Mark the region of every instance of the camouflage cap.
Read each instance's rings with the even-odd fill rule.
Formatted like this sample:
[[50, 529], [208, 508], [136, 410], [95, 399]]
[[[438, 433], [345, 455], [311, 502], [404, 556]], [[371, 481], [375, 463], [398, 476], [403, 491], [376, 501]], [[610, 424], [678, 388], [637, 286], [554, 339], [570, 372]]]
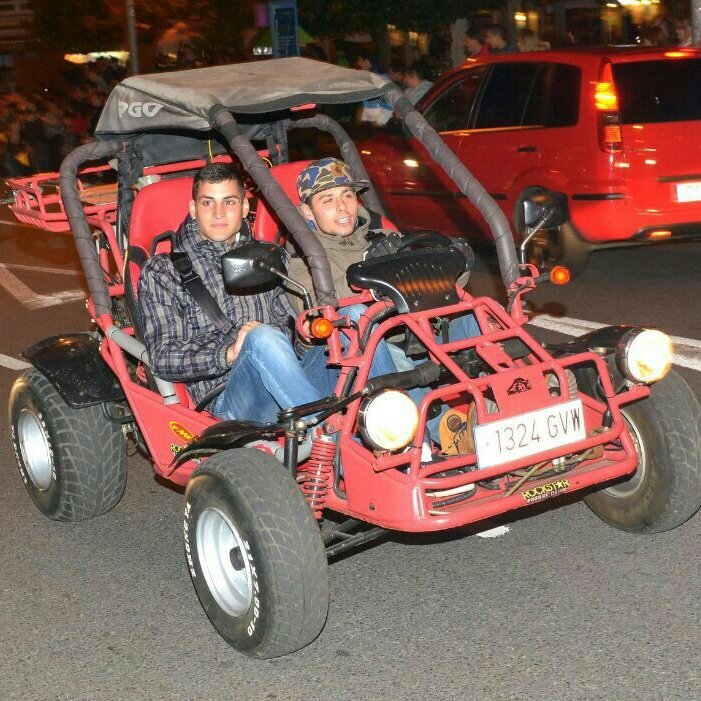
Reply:
[[310, 162], [297, 178], [297, 188], [300, 201], [305, 203], [315, 194], [333, 188], [343, 186], [349, 186], [357, 191], [365, 189], [369, 186], [369, 182], [354, 180], [351, 173], [349, 166], [339, 159], [329, 157]]

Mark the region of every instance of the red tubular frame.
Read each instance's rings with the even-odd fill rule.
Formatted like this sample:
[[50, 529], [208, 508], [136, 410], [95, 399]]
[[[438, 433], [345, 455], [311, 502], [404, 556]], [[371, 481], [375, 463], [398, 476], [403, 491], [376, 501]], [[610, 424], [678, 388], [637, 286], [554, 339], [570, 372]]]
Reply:
[[[345, 416], [332, 418], [332, 423], [339, 428], [339, 441], [345, 496], [331, 489], [326, 497], [326, 507], [382, 527], [411, 532], [433, 531], [458, 527], [529, 505], [524, 491], [554, 482], [568, 483], [556, 493], [575, 491], [621, 477], [634, 471], [639, 460], [620, 411], [620, 406], [643, 398], [650, 394], [647, 387], [637, 386], [615, 395], [606, 362], [590, 351], [555, 360], [497, 303], [489, 298], [473, 298], [461, 290], [462, 302], [448, 307], [393, 317], [377, 325], [362, 355], [358, 356], [358, 337], [384, 302], [375, 304], [360, 321], [358, 332], [349, 331], [350, 344], [345, 358], [333, 351], [341, 342], [330, 343], [330, 360], [342, 366], [339, 390], [350, 368], [358, 368], [352, 391], [362, 390], [367, 381], [372, 358], [378, 343], [392, 329], [406, 324], [429, 350], [432, 360], [439, 362], [455, 376], [456, 383], [429, 392], [419, 407], [419, 427], [411, 447], [406, 453], [375, 455], [355, 439], [360, 398], [350, 405]], [[594, 365], [608, 401], [602, 402], [580, 393], [588, 436], [583, 440], [493, 467], [440, 477], [434, 475], [465, 466], [476, 466], [476, 454], [459, 455], [437, 463], [421, 464], [421, 449], [429, 406], [437, 399], [462, 396], [462, 405], [474, 400], [477, 410], [477, 423], [482, 424], [564, 402], [571, 396], [553, 398], [534, 391], [508, 399], [497, 414], [488, 415], [484, 398], [485, 390], [494, 389], [495, 379], [502, 384], [524, 374], [530, 377], [551, 373], [557, 377], [560, 387], [568, 387], [565, 369], [584, 364]], [[535, 362], [528, 364], [512, 362], [512, 366], [480, 378], [469, 378], [446, 353], [474, 347], [480, 357], [488, 363], [496, 343], [510, 338], [518, 338], [528, 347]], [[504, 486], [497, 492], [480, 487], [479, 482], [503, 478], [517, 470], [567, 455], [578, 453], [598, 447], [602, 457], [585, 460], [563, 473], [529, 481], [509, 496]], [[469, 311], [474, 312], [484, 330], [490, 317], [500, 323], [501, 329], [477, 337], [441, 345], [436, 343], [429, 325], [430, 318]], [[476, 484], [475, 494], [449, 507], [433, 509], [428, 491], [458, 488]], [[611, 414], [611, 426], [605, 430], [600, 423], [607, 407]], [[339, 317], [333, 308], [321, 308], [323, 315], [333, 320]], [[339, 301], [339, 306], [359, 302], [359, 297]], [[621, 450], [604, 449], [614, 441], [620, 442]]]
[[[364, 354], [358, 355], [358, 338], [375, 312], [387, 306], [385, 302], [374, 303], [360, 320], [358, 332], [349, 329], [350, 345], [344, 358], [340, 353], [341, 346], [338, 328], [328, 342], [332, 359], [342, 364], [339, 391], [350, 368], [358, 368], [353, 389], [357, 391], [365, 385], [376, 346], [389, 331], [406, 324], [430, 350], [432, 358], [450, 369], [457, 382], [430, 392], [419, 407], [419, 427], [411, 448], [406, 453], [377, 456], [354, 440], [360, 399], [350, 404], [346, 414], [333, 416], [329, 422], [338, 427], [345, 497], [329, 486], [324, 507], [385, 527], [409, 532], [432, 531], [457, 527], [528, 505], [522, 491], [559, 479], [567, 479], [567, 493], [617, 478], [634, 471], [638, 458], [620, 412], [620, 405], [645, 397], [650, 391], [640, 385], [616, 396], [604, 360], [592, 352], [555, 360], [491, 298], [472, 298], [462, 291], [462, 301], [451, 307], [392, 317], [380, 323], [371, 335]], [[427, 491], [449, 489], [498, 478], [535, 463], [563, 456], [563, 449], [557, 448], [495, 467], [437, 478], [436, 473], [476, 464], [475, 454], [454, 456], [438, 463], [420, 464], [420, 456], [428, 409], [433, 400], [458, 396], [475, 401], [479, 424], [563, 402], [568, 397], [544, 400], [541, 393], [527, 399], [520, 395], [495, 415], [488, 415], [483, 393], [493, 385], [496, 376], [503, 380], [518, 375], [556, 374], [561, 387], [568, 387], [565, 368], [584, 363], [595, 365], [609, 404], [579, 394], [584, 406], [587, 431], [600, 427], [601, 418], [608, 405], [612, 416], [612, 427], [566, 447], [565, 455], [620, 441], [622, 450], [605, 452], [601, 458], [587, 460], [559, 476], [531, 480], [512, 496], [478, 487], [473, 497], [437, 512]], [[107, 337], [101, 345], [102, 356], [119, 379], [153, 461], [156, 473], [177, 484], [184, 485], [197, 464], [193, 459], [173, 471], [170, 466], [176, 450], [217, 420], [207, 413], [197, 413], [184, 392], [179, 393], [183, 403], [165, 405], [161, 396], [132, 379], [122, 349]], [[480, 378], [469, 378], [446, 353], [474, 347], [479, 355], [487, 359], [496, 342], [518, 337], [531, 351], [536, 363], [520, 365]], [[474, 312], [484, 328], [490, 315], [505, 327], [499, 330], [441, 346], [435, 342], [429, 324], [430, 317], [470, 311]], [[95, 321], [104, 334], [114, 324], [111, 315], [104, 315]], [[340, 301], [341, 305], [368, 300], [367, 294]], [[326, 317], [339, 318], [335, 308], [322, 309]], [[114, 237], [110, 226], [102, 226], [111, 244]], [[123, 293], [123, 285], [109, 286], [116, 296]]]
[[[7, 183], [12, 188], [15, 201], [9, 208], [20, 222], [50, 231], [60, 233], [70, 232], [70, 225], [60, 196], [59, 173], [52, 172], [38, 174], [23, 178], [8, 179]], [[112, 224], [116, 221], [117, 203], [113, 203], [101, 204], [85, 204], [84, 209], [87, 215]], [[104, 172], [114, 172], [110, 165], [81, 169], [81, 175]], [[85, 191], [88, 186], [78, 179], [78, 191]], [[52, 192], [44, 192], [47, 187], [51, 188]]]

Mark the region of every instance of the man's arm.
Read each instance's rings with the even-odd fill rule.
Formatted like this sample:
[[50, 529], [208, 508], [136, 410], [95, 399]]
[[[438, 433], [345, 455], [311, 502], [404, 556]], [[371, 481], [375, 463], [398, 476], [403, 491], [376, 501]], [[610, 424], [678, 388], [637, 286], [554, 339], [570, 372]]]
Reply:
[[149, 354], [151, 370], [160, 378], [173, 381], [189, 381], [223, 375], [229, 368], [228, 351], [236, 339], [236, 332], [225, 335], [211, 324], [204, 314], [188, 314], [188, 310], [193, 308], [182, 287], [169, 258], [165, 256], [155, 256], [147, 261], [140, 277], [138, 288], [138, 301], [141, 314], [144, 340]]

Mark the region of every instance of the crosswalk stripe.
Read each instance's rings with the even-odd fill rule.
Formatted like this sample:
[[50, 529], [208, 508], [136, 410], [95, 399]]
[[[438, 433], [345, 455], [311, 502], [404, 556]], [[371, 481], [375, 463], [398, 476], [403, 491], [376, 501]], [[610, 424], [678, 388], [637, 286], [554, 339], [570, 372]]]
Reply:
[[28, 363], [4, 354], [0, 353], [0, 365], [8, 368], [14, 370], [23, 370], [32, 367]]
[[35, 292], [8, 270], [6, 265], [0, 263], [0, 285], [26, 307], [31, 310], [52, 306], [85, 298], [85, 293], [82, 289], [76, 290], [61, 291], [50, 295], [39, 294]]

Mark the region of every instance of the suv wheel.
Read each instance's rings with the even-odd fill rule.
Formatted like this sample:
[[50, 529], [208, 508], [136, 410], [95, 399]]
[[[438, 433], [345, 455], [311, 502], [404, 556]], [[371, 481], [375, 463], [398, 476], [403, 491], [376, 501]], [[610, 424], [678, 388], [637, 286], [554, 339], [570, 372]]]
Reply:
[[13, 444], [21, 476], [28, 493], [39, 510], [49, 518], [61, 521], [80, 521], [106, 513], [120, 501], [126, 482], [126, 448], [121, 426], [108, 418], [101, 405], [78, 408], [70, 407], [43, 374], [32, 367], [16, 380], [10, 393], [9, 410]]

